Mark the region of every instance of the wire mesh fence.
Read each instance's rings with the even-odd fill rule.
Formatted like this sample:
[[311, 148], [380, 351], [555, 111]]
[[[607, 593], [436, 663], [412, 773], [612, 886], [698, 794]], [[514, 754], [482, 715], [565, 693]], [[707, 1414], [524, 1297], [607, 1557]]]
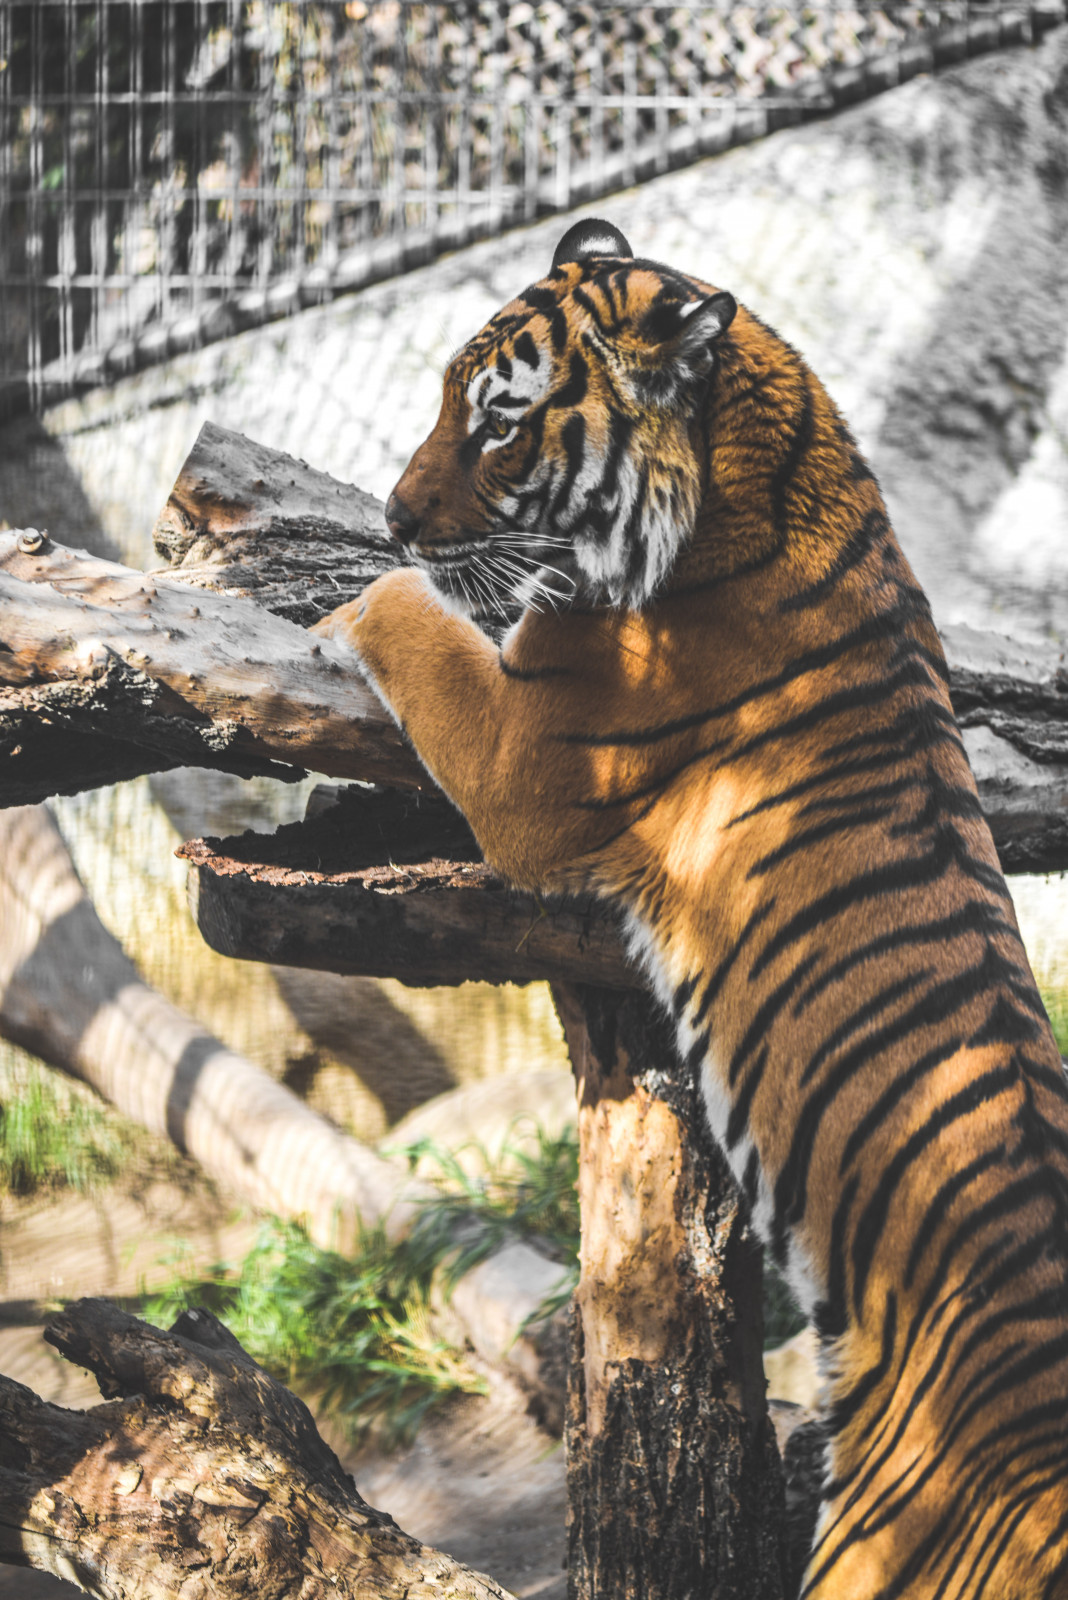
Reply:
[[998, 0], [909, 0], [664, 5], [491, 0], [0, 0], [0, 412], [47, 400], [425, 260], [438, 251], [606, 192], [969, 53], [1023, 40], [1065, 15], [1063, 0], [1011, 5]]

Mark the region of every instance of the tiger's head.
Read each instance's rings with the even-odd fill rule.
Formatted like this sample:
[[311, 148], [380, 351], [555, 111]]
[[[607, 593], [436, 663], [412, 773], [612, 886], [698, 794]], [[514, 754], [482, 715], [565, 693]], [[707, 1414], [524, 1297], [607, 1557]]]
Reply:
[[504, 620], [529, 607], [608, 603], [637, 609], [658, 591], [692, 530], [701, 496], [703, 467], [702, 404], [716, 360], [715, 347], [736, 313], [734, 298], [659, 264], [634, 258], [623, 234], [606, 222], [586, 220], [571, 227], [557, 246], [549, 275], [506, 306], [453, 358], [446, 372], [440, 417], [386, 502], [386, 521], [446, 603], [485, 622]]

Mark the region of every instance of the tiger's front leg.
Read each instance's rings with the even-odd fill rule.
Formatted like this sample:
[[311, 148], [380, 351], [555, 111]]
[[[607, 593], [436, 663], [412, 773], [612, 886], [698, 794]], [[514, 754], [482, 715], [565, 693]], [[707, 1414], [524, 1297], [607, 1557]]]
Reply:
[[574, 800], [589, 787], [578, 756], [559, 737], [562, 703], [567, 701], [567, 687], [507, 674], [497, 647], [472, 623], [444, 609], [421, 574], [407, 568], [376, 580], [361, 596], [324, 618], [313, 630], [348, 643], [358, 652], [370, 682], [390, 709], [434, 779], [465, 815], [488, 861], [515, 884], [535, 890], [566, 886], [574, 863], [598, 845], [597, 824]]

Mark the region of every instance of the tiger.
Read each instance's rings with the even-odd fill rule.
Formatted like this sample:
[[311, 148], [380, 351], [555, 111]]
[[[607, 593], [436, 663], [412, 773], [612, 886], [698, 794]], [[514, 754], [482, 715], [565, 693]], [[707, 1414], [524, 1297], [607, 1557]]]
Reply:
[[437, 784], [465, 814], [488, 862], [515, 885], [542, 893], [593, 893], [617, 907], [630, 948], [673, 1020], [682, 1067], [693, 1074], [754, 1226], [820, 1335], [826, 1385], [827, 1476], [801, 1593], [810, 1600], [1052, 1600], [1068, 1595], [1068, 1098], [1065, 1071], [1029, 967], [950, 701], [947, 667], [927, 602], [896, 540], [876, 478], [829, 395], [796, 350], [725, 290], [634, 253], [614, 224], [585, 218], [562, 235], [548, 274], [503, 308], [448, 363], [439, 418], [389, 495], [384, 516], [411, 564], [380, 578], [320, 626], [348, 644]]

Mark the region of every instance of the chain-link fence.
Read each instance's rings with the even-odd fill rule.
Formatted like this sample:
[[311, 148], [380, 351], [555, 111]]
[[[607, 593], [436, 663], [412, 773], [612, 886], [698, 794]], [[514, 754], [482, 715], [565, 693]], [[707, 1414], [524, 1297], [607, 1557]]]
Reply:
[[1027, 5], [988, 0], [882, 1], [674, 5], [378, 0], [0, 0], [0, 412], [90, 384], [423, 261], [434, 253], [554, 209], [562, 209], [946, 62], [1028, 38], [1065, 14], [1063, 0]]

